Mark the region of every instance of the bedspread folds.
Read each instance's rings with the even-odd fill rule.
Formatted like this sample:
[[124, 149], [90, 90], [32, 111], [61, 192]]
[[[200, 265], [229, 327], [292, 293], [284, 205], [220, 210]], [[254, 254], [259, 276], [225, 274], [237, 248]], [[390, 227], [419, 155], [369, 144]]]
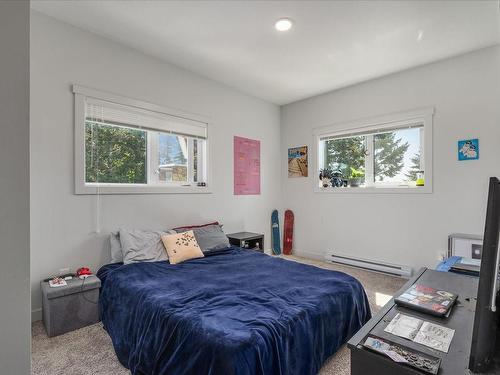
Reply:
[[172, 265], [165, 261], [124, 265], [114, 264], [102, 267], [96, 275], [102, 279], [100, 310], [104, 327], [110, 335], [119, 361], [134, 374], [239, 374], [295, 374], [299, 375], [316, 374], [326, 359], [338, 350], [371, 316], [368, 301], [363, 288], [357, 280], [346, 274], [269, 256], [256, 252], [233, 247], [206, 257]]

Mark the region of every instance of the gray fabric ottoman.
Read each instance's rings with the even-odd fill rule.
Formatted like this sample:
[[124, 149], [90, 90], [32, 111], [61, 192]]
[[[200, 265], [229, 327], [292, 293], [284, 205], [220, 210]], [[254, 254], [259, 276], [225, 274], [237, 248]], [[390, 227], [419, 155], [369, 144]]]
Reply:
[[98, 303], [101, 281], [95, 276], [90, 276], [85, 281], [76, 277], [67, 281], [68, 286], [54, 287], [50, 287], [48, 282], [41, 282], [42, 295], [43, 301], [43, 320], [48, 336], [50, 337], [62, 334], [89, 325], [99, 322]]

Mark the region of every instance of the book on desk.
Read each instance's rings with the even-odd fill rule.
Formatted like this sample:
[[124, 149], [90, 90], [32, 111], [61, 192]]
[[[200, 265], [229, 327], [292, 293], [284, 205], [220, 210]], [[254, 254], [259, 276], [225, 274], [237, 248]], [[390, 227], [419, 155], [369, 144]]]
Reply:
[[403, 293], [395, 298], [394, 300], [396, 304], [436, 316], [444, 316], [448, 315], [457, 299], [458, 295], [444, 290], [439, 290], [423, 284], [414, 284]]

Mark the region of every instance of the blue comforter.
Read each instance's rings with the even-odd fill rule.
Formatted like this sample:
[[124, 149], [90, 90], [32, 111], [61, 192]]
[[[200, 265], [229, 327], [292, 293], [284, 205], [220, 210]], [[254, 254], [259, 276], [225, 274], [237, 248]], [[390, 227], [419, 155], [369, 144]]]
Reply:
[[174, 265], [164, 262], [137, 263], [127, 265], [113, 264], [102, 267], [97, 275], [103, 281], [100, 299], [100, 309], [104, 327], [111, 336], [118, 360], [134, 374], [211, 374], [215, 375], [292, 374], [316, 374], [326, 359], [338, 350], [371, 316], [368, 300], [361, 284], [349, 275], [281, 259], [238, 248], [231, 248], [206, 257]]

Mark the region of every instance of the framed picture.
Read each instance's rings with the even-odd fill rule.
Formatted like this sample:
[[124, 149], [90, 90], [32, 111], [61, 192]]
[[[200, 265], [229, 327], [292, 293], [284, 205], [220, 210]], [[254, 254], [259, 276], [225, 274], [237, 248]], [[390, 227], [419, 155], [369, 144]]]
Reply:
[[479, 139], [469, 139], [467, 140], [462, 140], [458, 141], [458, 159], [459, 161], [479, 159]]
[[308, 146], [302, 146], [300, 147], [288, 148], [288, 178], [295, 177], [308, 177]]

